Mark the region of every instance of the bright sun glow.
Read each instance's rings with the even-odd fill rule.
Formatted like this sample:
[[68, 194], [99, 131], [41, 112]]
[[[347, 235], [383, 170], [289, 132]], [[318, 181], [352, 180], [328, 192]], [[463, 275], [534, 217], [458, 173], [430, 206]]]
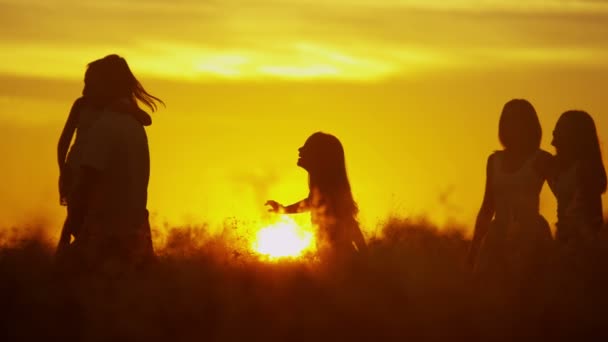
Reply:
[[253, 249], [260, 254], [268, 257], [273, 260], [275, 259], [288, 257], [295, 258], [303, 255], [305, 251], [314, 249], [314, 234], [311, 228], [302, 227], [295, 220], [288, 216], [282, 215], [278, 221], [259, 230], [253, 243]]

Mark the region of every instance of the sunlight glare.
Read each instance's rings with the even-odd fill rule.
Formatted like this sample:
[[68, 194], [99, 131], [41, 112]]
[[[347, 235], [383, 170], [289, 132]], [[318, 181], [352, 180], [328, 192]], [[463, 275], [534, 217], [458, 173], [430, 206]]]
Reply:
[[301, 226], [293, 219], [286, 215], [282, 215], [278, 221], [274, 223], [264, 227], [257, 232], [255, 240], [252, 247], [258, 253], [266, 256], [271, 259], [275, 259], [289, 257], [295, 258], [303, 255], [305, 251], [313, 249], [314, 243], [314, 234], [312, 230]]

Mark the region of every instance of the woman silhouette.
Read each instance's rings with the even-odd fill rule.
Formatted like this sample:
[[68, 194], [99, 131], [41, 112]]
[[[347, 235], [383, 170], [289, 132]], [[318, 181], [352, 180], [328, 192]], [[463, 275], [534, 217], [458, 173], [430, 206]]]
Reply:
[[[83, 151], [90, 137], [91, 129], [105, 111], [121, 112], [131, 115], [142, 125], [147, 126], [151, 124], [151, 117], [137, 105], [138, 100], [153, 111], [157, 109], [156, 102], [163, 103], [161, 100], [149, 94], [138, 81], [130, 70], [124, 58], [116, 55], [109, 55], [89, 64], [85, 73], [82, 97], [78, 98], [73, 104], [58, 143], [57, 155], [60, 172], [59, 184], [60, 204], [67, 206], [67, 215], [57, 249], [58, 256], [62, 255], [70, 244], [71, 239], [78, 236], [83, 221], [84, 211], [84, 200], [78, 196], [76, 190], [80, 183], [82, 172]], [[75, 133], [74, 143], [69, 147]]]
[[341, 143], [334, 135], [318, 132], [311, 135], [299, 150], [299, 157], [297, 165], [305, 169], [309, 176], [309, 193], [308, 197], [287, 207], [271, 200], [265, 204], [271, 207], [270, 211], [289, 214], [310, 211], [313, 225], [318, 226], [319, 230], [319, 240], [321, 244], [326, 243], [328, 248], [321, 245], [321, 254], [328, 258], [348, 258], [356, 253], [364, 253], [366, 249], [366, 244], [357, 220], [358, 208], [353, 198], [346, 170], [344, 151]]
[[535, 109], [528, 101], [520, 99], [508, 101], [503, 108], [499, 124], [499, 140], [505, 148], [490, 155], [487, 162], [485, 195], [477, 219], [473, 238], [468, 258], [469, 263], [474, 266], [477, 274], [491, 275], [500, 279], [504, 276], [511, 277], [517, 276], [532, 269], [533, 263], [541, 260], [536, 253], [542, 253], [551, 241], [549, 225], [539, 213], [539, 195], [550, 168], [552, 156], [539, 148], [542, 134], [541, 127]]
[[602, 209], [602, 194], [606, 192], [607, 184], [606, 172], [603, 163], [595, 124], [591, 116], [583, 111], [567, 111], [560, 116], [554, 130], [552, 144], [556, 149], [555, 166], [553, 174], [549, 180], [549, 184], [558, 201], [558, 219], [556, 235], [558, 241], [567, 244], [593, 241], [603, 224]]

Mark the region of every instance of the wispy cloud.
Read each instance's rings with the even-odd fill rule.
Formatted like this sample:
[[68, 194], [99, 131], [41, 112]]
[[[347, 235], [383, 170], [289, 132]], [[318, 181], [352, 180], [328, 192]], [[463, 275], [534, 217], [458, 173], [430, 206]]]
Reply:
[[604, 63], [608, 48], [608, 2], [585, 0], [534, 0], [518, 1], [496, 0], [402, 0], [336, 0], [329, 2], [318, 0], [257, 0], [247, 1], [225, 0], [196, 1], [192, 0], [162, 1], [157, 0], [115, 1], [92, 1], [58, 0], [51, 3], [40, 0], [0, 0], [0, 72], [20, 75], [79, 78], [87, 62], [113, 52], [125, 55], [139, 72], [160, 77], [183, 79], [216, 78], [240, 79], [292, 78], [297, 79], [320, 78], [355, 80], [370, 80], [446, 68], [458, 68], [513, 64], [567, 64], [596, 65]]

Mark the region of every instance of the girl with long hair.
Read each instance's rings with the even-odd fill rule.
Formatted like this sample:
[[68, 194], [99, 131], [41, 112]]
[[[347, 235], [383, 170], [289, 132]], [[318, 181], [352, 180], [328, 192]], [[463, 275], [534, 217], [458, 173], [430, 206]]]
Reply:
[[539, 199], [541, 190], [550, 169], [552, 157], [549, 153], [540, 149], [542, 132], [539, 120], [534, 108], [527, 100], [515, 99], [504, 104], [499, 123], [499, 139], [504, 148], [490, 155], [487, 162], [485, 193], [475, 226], [474, 234], [467, 261], [473, 266], [477, 274], [497, 281], [510, 280], [514, 277], [524, 277], [531, 274], [533, 264], [542, 260], [538, 253], [543, 253], [550, 244], [552, 239], [548, 222], [539, 214]]
[[548, 183], [557, 199], [558, 207], [558, 219], [556, 235], [558, 241], [567, 244], [594, 240], [603, 224], [602, 205], [602, 194], [606, 192], [607, 184], [607, 177], [601, 154], [600, 146], [594, 120], [587, 112], [576, 110], [564, 112], [559, 118], [554, 130], [552, 145], [556, 148], [555, 165], [553, 174]]
[[[148, 93], [132, 73], [125, 59], [117, 55], [112, 54], [88, 64], [84, 79], [84, 87], [82, 91], [82, 96], [75, 101], [71, 109], [58, 142], [57, 157], [60, 173], [59, 182], [60, 204], [67, 207], [67, 215], [60, 238], [57, 250], [58, 257], [62, 254], [70, 244], [72, 237], [76, 237], [82, 224], [84, 208], [82, 199], [77, 199], [74, 191], [78, 184], [81, 171], [82, 150], [87, 141], [90, 129], [106, 109], [131, 115], [145, 127], [151, 124], [151, 117], [139, 107], [138, 101], [154, 112], [157, 108], [157, 103], [165, 104], [160, 99]], [[73, 139], [74, 143], [69, 147]]]
[[310, 211], [312, 223], [319, 228], [319, 241], [328, 245], [326, 252], [332, 256], [339, 258], [348, 257], [356, 253], [362, 253], [366, 251], [366, 244], [357, 219], [358, 209], [357, 205], [353, 198], [347, 174], [343, 146], [335, 136], [321, 132], [316, 132], [309, 137], [305, 143], [299, 150], [299, 157], [297, 165], [303, 168], [308, 172], [309, 184], [309, 193], [308, 197], [296, 203], [285, 206], [271, 200], [266, 203], [273, 212], [290, 214]]

